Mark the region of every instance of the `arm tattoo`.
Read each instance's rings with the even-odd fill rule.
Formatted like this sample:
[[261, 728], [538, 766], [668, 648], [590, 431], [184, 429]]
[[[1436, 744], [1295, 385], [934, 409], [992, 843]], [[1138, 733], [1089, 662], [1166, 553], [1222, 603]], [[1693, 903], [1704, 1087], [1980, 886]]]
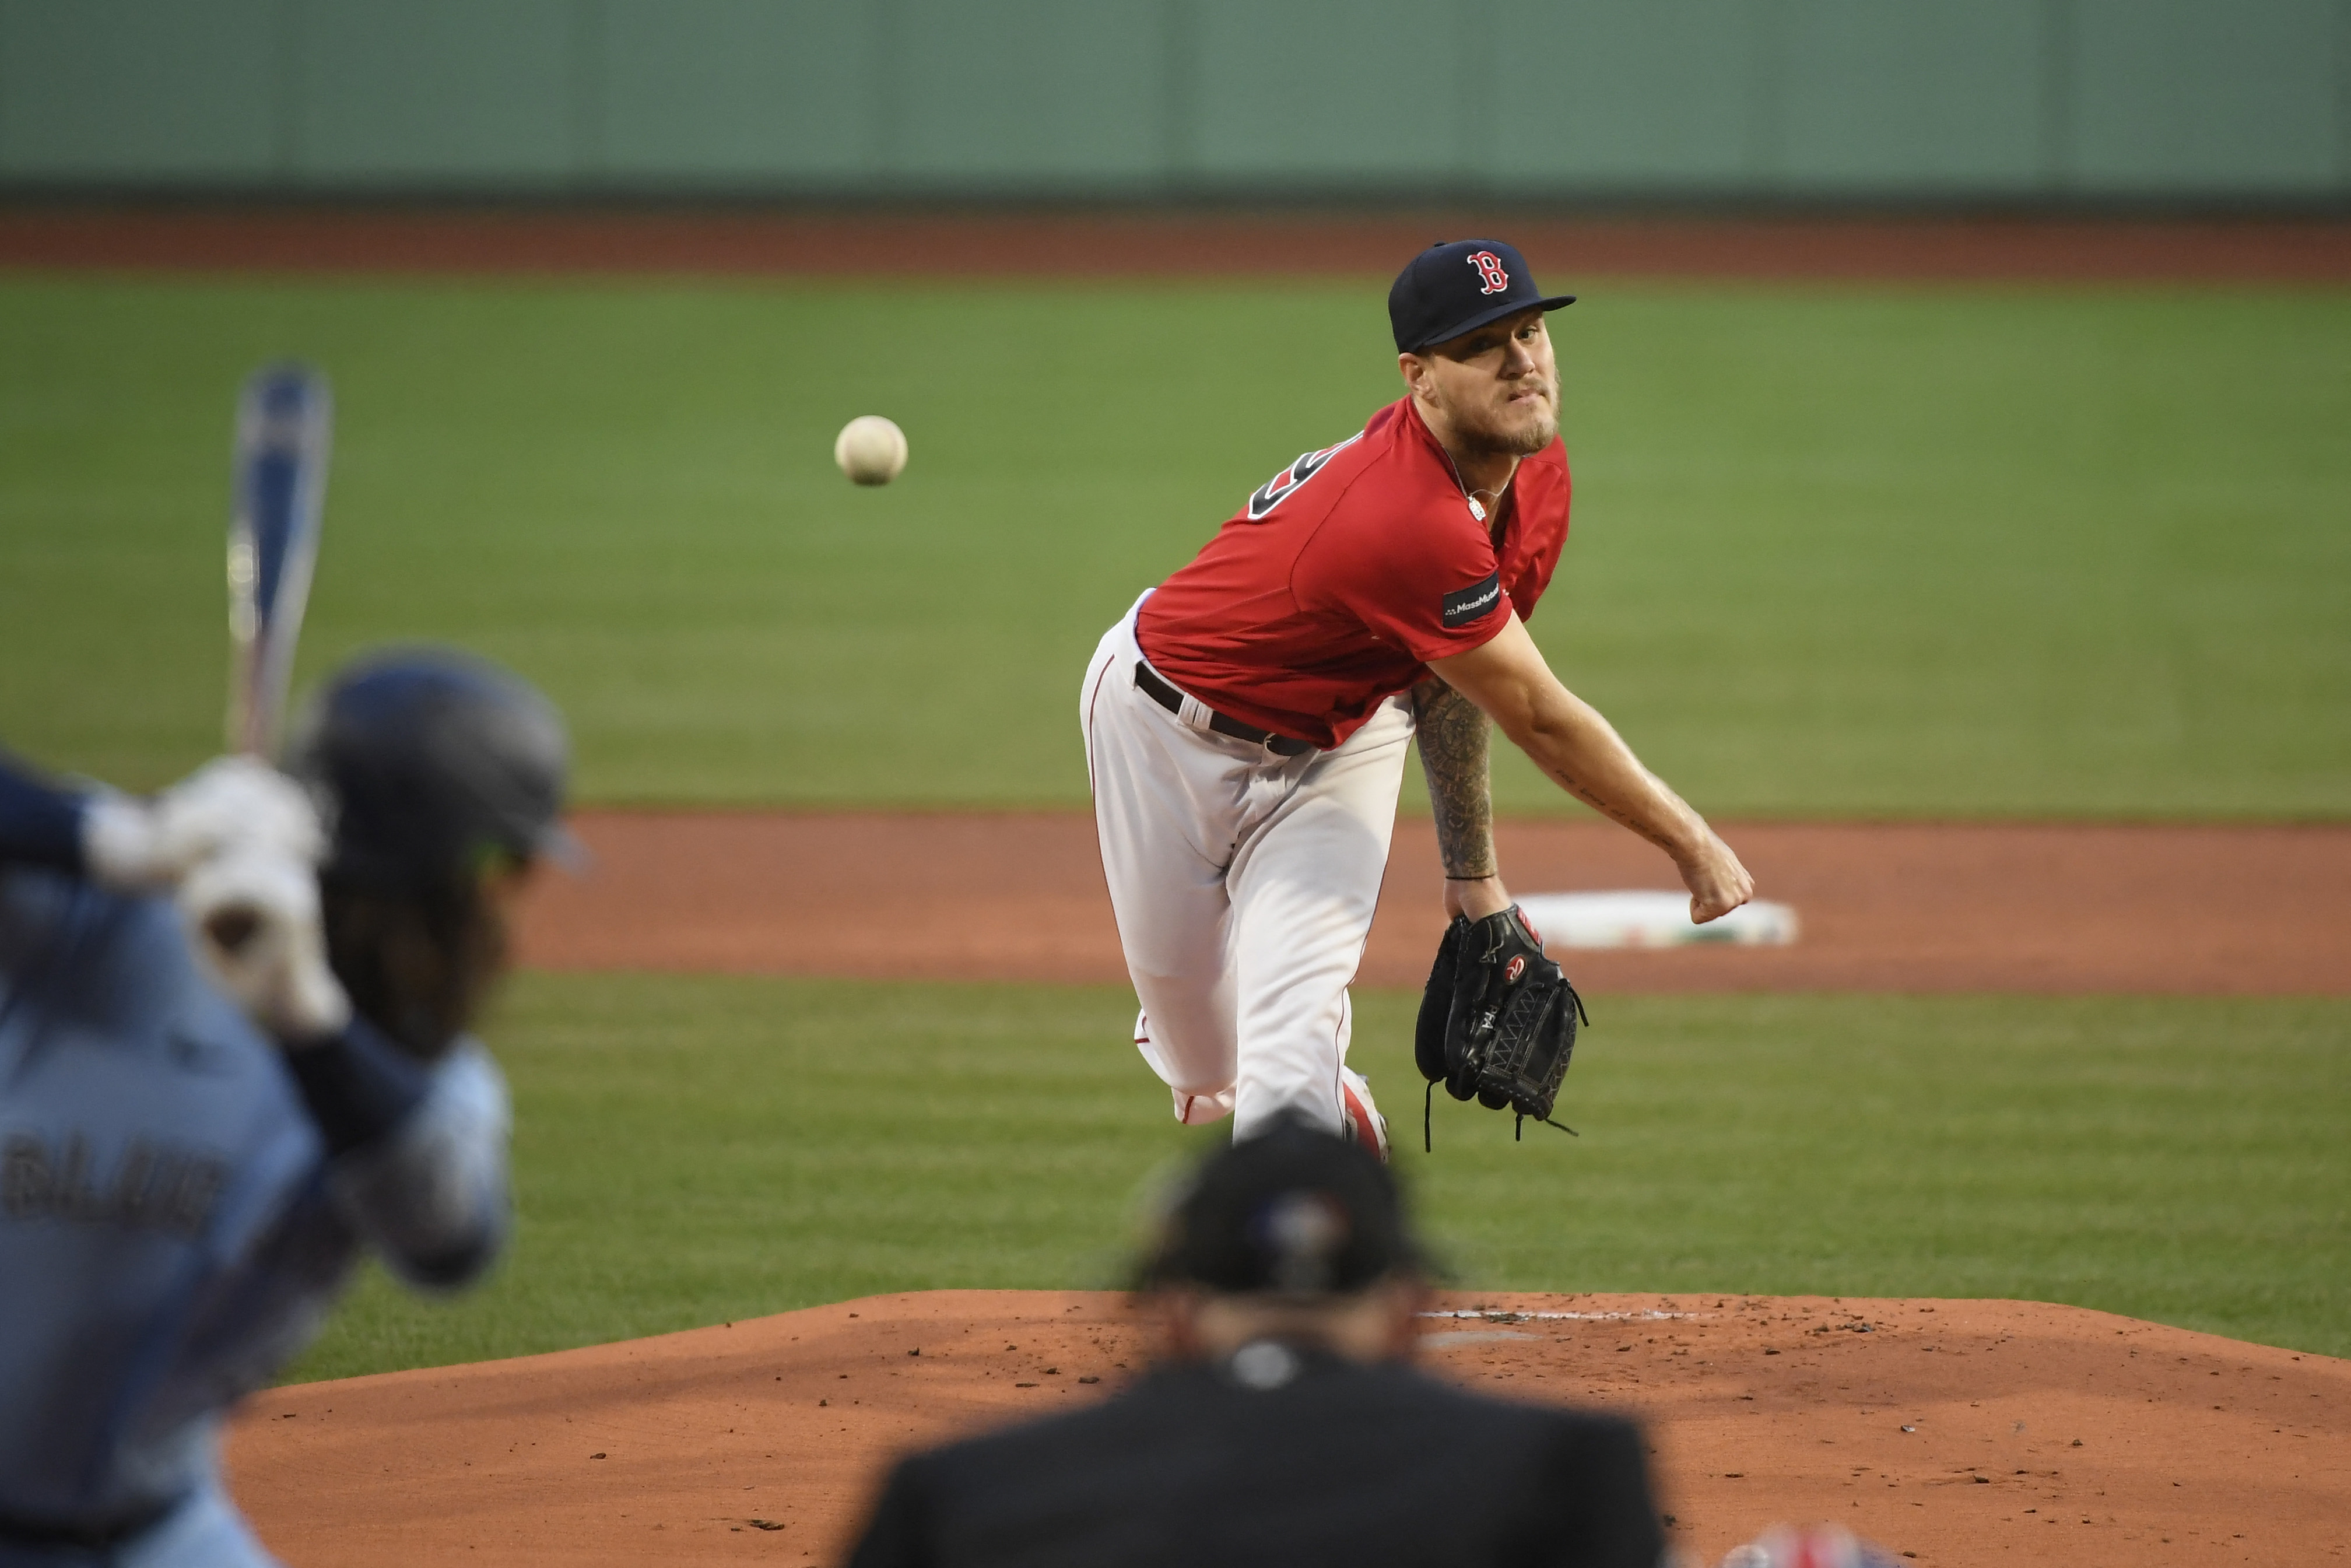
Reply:
[[1413, 689], [1411, 700], [1424, 770], [1429, 792], [1442, 863], [1448, 878], [1482, 878], [1499, 874], [1493, 843], [1489, 766], [1489, 721], [1483, 711], [1433, 674]]

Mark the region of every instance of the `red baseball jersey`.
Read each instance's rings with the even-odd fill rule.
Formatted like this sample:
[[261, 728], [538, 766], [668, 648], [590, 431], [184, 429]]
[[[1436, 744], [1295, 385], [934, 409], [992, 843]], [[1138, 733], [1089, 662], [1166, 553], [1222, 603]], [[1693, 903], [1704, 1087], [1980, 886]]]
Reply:
[[1356, 436], [1299, 458], [1255, 493], [1198, 555], [1144, 601], [1136, 632], [1144, 654], [1164, 676], [1213, 708], [1252, 725], [1326, 748], [1341, 744], [1387, 698], [1421, 680], [1426, 662], [1479, 647], [1504, 628], [1510, 607], [1528, 620], [1555, 570], [1567, 533], [1572, 483], [1561, 441], [1520, 463], [1495, 516], [1482, 523], [1473, 516], [1448, 457], [1406, 398], [1380, 410]]

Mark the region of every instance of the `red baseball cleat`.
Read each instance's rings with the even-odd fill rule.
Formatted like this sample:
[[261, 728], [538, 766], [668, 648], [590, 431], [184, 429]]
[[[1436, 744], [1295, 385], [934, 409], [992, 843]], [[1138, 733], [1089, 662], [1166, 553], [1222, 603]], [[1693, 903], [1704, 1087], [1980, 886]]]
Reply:
[[1362, 1145], [1384, 1164], [1389, 1159], [1389, 1146], [1386, 1123], [1376, 1110], [1366, 1079], [1343, 1064], [1340, 1072], [1343, 1134]]

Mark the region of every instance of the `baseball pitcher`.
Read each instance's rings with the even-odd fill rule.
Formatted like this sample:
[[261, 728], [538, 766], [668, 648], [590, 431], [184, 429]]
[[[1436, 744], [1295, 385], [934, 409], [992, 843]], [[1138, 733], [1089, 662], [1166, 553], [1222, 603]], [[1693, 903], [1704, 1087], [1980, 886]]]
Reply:
[[1559, 378], [1545, 315], [1573, 298], [1541, 294], [1519, 252], [1497, 239], [1433, 246], [1408, 264], [1389, 292], [1389, 311], [1405, 394], [1343, 441], [1300, 456], [1253, 494], [1192, 562], [1141, 599], [1102, 640], [1081, 689], [1081, 712], [1106, 879], [1140, 1009], [1134, 1043], [1172, 1092], [1176, 1117], [1194, 1124], [1233, 1114], [1240, 1136], [1290, 1111], [1385, 1154], [1386, 1132], [1363, 1078], [1347, 1068], [1349, 996], [1384, 871], [1406, 747], [1418, 733], [1453, 917], [1425, 1006], [1419, 1066], [1458, 1096], [1546, 1117], [1572, 1043], [1576, 998], [1506, 892], [1493, 850], [1488, 772], [1489, 718], [1560, 786], [1666, 851], [1690, 891], [1693, 920], [1710, 921], [1748, 901], [1753, 883], [1730, 849], [1552, 674], [1524, 628], [1559, 564], [1572, 488], [1558, 427]]

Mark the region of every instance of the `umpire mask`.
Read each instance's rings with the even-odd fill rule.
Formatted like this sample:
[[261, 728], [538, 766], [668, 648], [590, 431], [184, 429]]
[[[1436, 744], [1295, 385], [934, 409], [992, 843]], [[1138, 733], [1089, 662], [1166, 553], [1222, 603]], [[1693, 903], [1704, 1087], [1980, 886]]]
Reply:
[[569, 861], [578, 849], [559, 823], [569, 753], [559, 715], [534, 687], [495, 664], [453, 651], [412, 648], [365, 657], [342, 668], [308, 706], [288, 747], [286, 769], [310, 788], [331, 831], [331, 849], [320, 880], [329, 961], [356, 1010], [409, 1052], [428, 1061], [444, 1054], [473, 1020], [507, 962], [508, 941], [498, 893], [544, 853]]

